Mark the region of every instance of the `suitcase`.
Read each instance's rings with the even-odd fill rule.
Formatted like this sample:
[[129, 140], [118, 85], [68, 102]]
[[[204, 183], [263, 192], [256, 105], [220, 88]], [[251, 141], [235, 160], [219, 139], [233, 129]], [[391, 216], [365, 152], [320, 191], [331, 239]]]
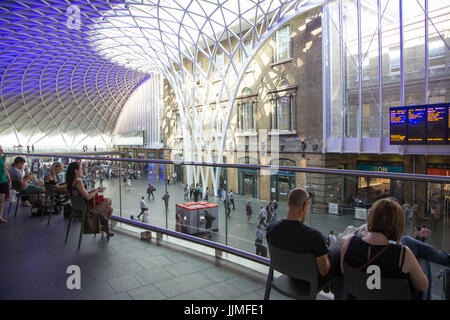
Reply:
[[267, 257], [267, 246], [261, 246], [260, 248], [261, 252], [261, 256], [263, 257]]

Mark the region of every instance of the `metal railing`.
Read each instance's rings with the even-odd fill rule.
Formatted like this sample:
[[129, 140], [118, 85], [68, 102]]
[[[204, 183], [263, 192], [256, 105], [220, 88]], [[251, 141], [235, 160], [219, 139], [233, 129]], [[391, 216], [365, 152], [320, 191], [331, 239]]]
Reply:
[[[324, 174], [344, 176], [355, 177], [364, 177], [381, 178], [394, 180], [398, 180], [422, 182], [450, 184], [450, 176], [443, 176], [407, 173], [384, 173], [370, 171], [338, 169], [301, 167], [276, 166], [276, 171], [288, 171], [302, 173]], [[193, 166], [218, 167], [241, 169], [246, 169], [273, 170], [275, 166], [267, 165], [233, 164], [217, 163], [177, 161], [156, 159], [152, 160], [145, 159], [123, 158], [94, 157], [75, 155], [46, 154], [30, 153], [11, 153], [5, 152], [4, 155], [13, 155], [33, 157], [48, 157], [91, 160], [102, 161], [132, 162], [139, 163], [170, 164], [174, 165]]]
[[[134, 227], [145, 230], [151, 231], [211, 248], [224, 252], [258, 263], [268, 266], [271, 261], [266, 258], [229, 246], [227, 240], [226, 245], [204, 239], [184, 233], [171, 230], [167, 227], [167, 219], [165, 228], [154, 225], [147, 224], [117, 216], [113, 216], [112, 220]], [[27, 153], [5, 153], [5, 155], [10, 156], [41, 157], [52, 158], [65, 158], [102, 162], [126, 162], [193, 166], [218, 167], [240, 169], [272, 170], [274, 168], [269, 165], [227, 164], [215, 163], [196, 162], [161, 160], [155, 160], [124, 158], [93, 157], [85, 155], [65, 155], [57, 154]], [[421, 182], [444, 184], [450, 184], [450, 177], [442, 176], [432, 176], [420, 174], [383, 173], [367, 171], [314, 168], [307, 168], [279, 166], [275, 171], [286, 171], [302, 173], [335, 175], [339, 176], [358, 177], [370, 177]], [[122, 205], [120, 202], [120, 210], [122, 213]], [[228, 230], [225, 235], [228, 236]], [[444, 238], [446, 231], [444, 230]]]

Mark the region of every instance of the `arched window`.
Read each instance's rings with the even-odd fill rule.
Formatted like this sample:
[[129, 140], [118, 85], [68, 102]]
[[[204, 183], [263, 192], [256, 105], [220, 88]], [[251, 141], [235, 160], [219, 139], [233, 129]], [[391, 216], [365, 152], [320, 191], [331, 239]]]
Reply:
[[272, 131], [279, 131], [290, 132], [295, 131], [295, 99], [297, 87], [295, 86], [290, 86], [289, 82], [285, 78], [281, 78], [276, 83], [277, 87], [275, 90], [269, 91], [270, 99], [272, 103], [271, 122], [271, 127]]
[[253, 94], [251, 88], [245, 87], [242, 91], [242, 95], [236, 99], [238, 100], [237, 107], [237, 113], [238, 127], [239, 131], [244, 133], [247, 132], [255, 132], [255, 120], [257, 100], [257, 94]]

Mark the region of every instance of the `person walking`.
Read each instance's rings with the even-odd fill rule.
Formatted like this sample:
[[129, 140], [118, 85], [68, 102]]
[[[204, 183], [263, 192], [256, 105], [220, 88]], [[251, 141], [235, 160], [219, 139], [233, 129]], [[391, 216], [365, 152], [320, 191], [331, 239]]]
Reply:
[[219, 187], [217, 192], [219, 200], [219, 203], [222, 203], [222, 189]]
[[177, 181], [177, 173], [174, 171], [172, 175], [173, 183], [175, 184]]
[[124, 188], [128, 187], [127, 186], [127, 180], [128, 180], [126, 176], [124, 174], [123, 180]]
[[246, 205], [246, 208], [247, 222], [250, 223], [250, 220], [252, 216], [252, 208], [250, 200], [249, 199]]
[[100, 178], [99, 176], [100, 186], [103, 186], [103, 178], [104, 180], [103, 176], [103, 172], [100, 172]]
[[208, 235], [211, 240], [212, 234], [212, 224], [213, 222], [216, 218], [212, 215], [206, 210], [204, 211], [205, 215], [205, 232], [204, 239]]
[[127, 182], [127, 191], [129, 192], [131, 189], [131, 179], [132, 178], [128, 177]]
[[259, 225], [263, 225], [266, 229], [267, 227], [267, 226], [265, 222], [266, 217], [267, 215], [266, 211], [262, 205], [260, 207], [260, 212], [257, 218], [258, 220], [259, 218]]
[[170, 195], [168, 191], [165, 191], [167, 192], [163, 195], [162, 199], [164, 202], [167, 209], [169, 205], [169, 201]]
[[144, 197], [143, 195], [140, 201], [140, 207], [141, 211], [139, 215], [136, 217], [139, 219], [141, 215], [142, 215], [144, 211], [147, 207], [146, 203], [145, 202]]
[[207, 201], [209, 200], [209, 189], [210, 188], [206, 187], [204, 200]]
[[152, 184], [149, 184], [149, 186], [147, 190], [148, 197], [148, 201], [150, 199], [150, 195], [151, 195], [153, 200], [154, 200], [154, 196], [153, 192], [155, 191], [154, 186], [153, 188]]
[[144, 208], [143, 215], [142, 223], [143, 221], [143, 223], [147, 223], [148, 225], [149, 221], [149, 213], [148, 208]]
[[0, 223], [5, 223], [8, 221], [4, 219], [2, 215], [5, 201], [5, 195], [9, 193], [9, 189], [11, 185], [11, 179], [8, 170], [6, 169], [5, 162], [3, 156], [3, 150], [1, 145], [0, 148]]
[[198, 201], [199, 193], [200, 195], [199, 189], [197, 186], [194, 190], [193, 194], [194, 196], [194, 202], [197, 202]]
[[229, 200], [227, 195], [226, 194], [224, 201], [224, 205], [227, 217], [230, 217], [230, 212], [231, 212]]
[[328, 236], [328, 242], [327, 240], [328, 247], [332, 247], [337, 241], [337, 239], [335, 235], [333, 230], [330, 230], [330, 232]]
[[412, 209], [412, 218], [415, 220], [413, 221], [417, 221], [419, 208], [417, 201], [414, 201]]
[[190, 187], [190, 191], [189, 189], [190, 195], [190, 201], [192, 199], [194, 190], [194, 184], [192, 183]]
[[232, 190], [230, 190], [229, 196], [230, 202], [233, 206], [233, 211], [235, 211], [235, 205], [234, 198], [234, 194]]
[[273, 214], [273, 210], [272, 201], [266, 206], [266, 211], [267, 215], [266, 219], [266, 223], [268, 226], [271, 222]]
[[264, 236], [261, 225], [259, 224], [257, 227], [256, 238], [255, 242], [256, 250], [256, 255], [259, 255], [265, 257], [267, 254], [266, 250], [264, 250], [265, 248], [263, 242]]
[[184, 189], [184, 199], [185, 201], [189, 201], [189, 187], [187, 183]]

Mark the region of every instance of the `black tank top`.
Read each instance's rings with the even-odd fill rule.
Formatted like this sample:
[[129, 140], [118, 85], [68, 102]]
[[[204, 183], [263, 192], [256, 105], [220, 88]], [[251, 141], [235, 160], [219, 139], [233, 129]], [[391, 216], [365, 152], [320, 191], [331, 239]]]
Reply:
[[[376, 265], [380, 267], [381, 271], [381, 275], [383, 278], [398, 279], [409, 279], [408, 274], [401, 271], [404, 261], [404, 249], [403, 252], [403, 257], [401, 257], [402, 245], [396, 244], [389, 248], [372, 262], [371, 265]], [[371, 248], [371, 258], [375, 256], [379, 252], [387, 246], [383, 245], [372, 245], [362, 240], [361, 235], [356, 235], [351, 240], [344, 257], [344, 261], [353, 268], [360, 268], [368, 262], [368, 253], [369, 245]], [[401, 260], [401, 265], [399, 266], [400, 258]]]

